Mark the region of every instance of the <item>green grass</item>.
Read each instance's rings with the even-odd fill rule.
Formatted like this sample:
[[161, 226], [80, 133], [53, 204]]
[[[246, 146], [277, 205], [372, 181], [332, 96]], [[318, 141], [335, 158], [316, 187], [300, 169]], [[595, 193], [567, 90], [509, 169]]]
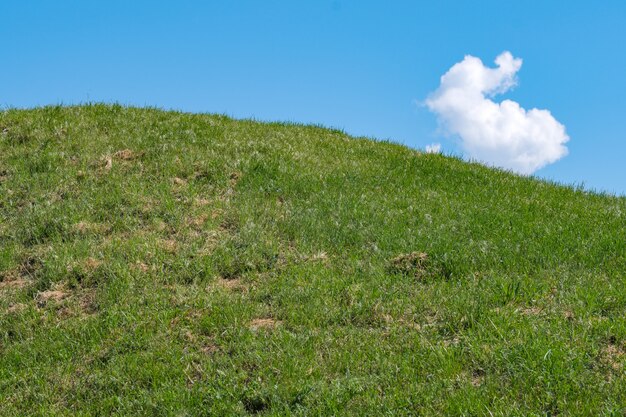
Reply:
[[167, 416], [238, 415], [364, 415], [623, 416], [626, 410], [626, 200], [513, 175], [440, 155], [424, 154], [395, 144], [350, 137], [341, 132], [313, 126], [235, 120], [219, 115], [199, 115], [105, 105], [0, 111], [0, 416], [121, 415]]

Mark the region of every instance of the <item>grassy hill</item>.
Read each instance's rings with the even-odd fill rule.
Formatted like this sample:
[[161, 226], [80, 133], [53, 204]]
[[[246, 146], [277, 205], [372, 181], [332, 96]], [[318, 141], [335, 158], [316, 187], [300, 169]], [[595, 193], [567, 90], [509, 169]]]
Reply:
[[97, 105], [0, 111], [0, 415], [140, 415], [151, 416], [252, 415], [625, 415], [626, 404], [626, 199], [573, 189], [387, 143], [350, 137], [339, 131], [312, 126], [234, 120], [227, 117]]

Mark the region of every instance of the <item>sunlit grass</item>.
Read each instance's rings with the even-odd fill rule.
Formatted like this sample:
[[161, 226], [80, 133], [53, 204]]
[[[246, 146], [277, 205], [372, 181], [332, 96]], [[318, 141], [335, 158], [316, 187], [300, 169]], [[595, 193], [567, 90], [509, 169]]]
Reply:
[[218, 115], [196, 115], [104, 105], [0, 111], [0, 415], [35, 415], [623, 415], [626, 410], [626, 200], [521, 177], [440, 155], [425, 154], [394, 144], [350, 137], [339, 131], [310, 126], [234, 120]]

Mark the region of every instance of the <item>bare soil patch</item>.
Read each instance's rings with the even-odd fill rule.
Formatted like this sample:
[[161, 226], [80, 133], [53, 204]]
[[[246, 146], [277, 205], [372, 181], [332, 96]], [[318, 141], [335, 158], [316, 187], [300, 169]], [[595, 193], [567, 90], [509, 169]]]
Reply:
[[184, 186], [188, 184], [187, 180], [184, 179], [179, 177], [174, 177], [172, 181], [173, 181], [174, 185], [180, 186]]
[[537, 316], [541, 314], [543, 310], [539, 307], [533, 306], [534, 307], [529, 307], [518, 309], [519, 313], [526, 316]]
[[616, 371], [622, 371], [624, 364], [624, 359], [626, 359], [626, 351], [625, 347], [621, 344], [617, 344], [611, 341], [609, 341], [608, 345], [602, 348], [600, 358], [601, 362], [610, 367]]
[[140, 158], [145, 153], [141, 152], [135, 152], [130, 149], [123, 149], [125, 150], [120, 150], [116, 152], [115, 151], [114, 157], [121, 160], [126, 161], [131, 161]]
[[63, 300], [69, 296], [66, 292], [59, 290], [47, 290], [37, 294], [36, 298], [38, 306], [42, 307], [51, 301], [55, 302], [59, 302]]
[[130, 267], [133, 269], [138, 270], [144, 273], [147, 273], [150, 269], [150, 267], [148, 265], [141, 261], [137, 261]]
[[88, 257], [83, 263], [83, 267], [88, 271], [94, 271], [104, 263], [102, 261], [94, 258]]
[[13, 289], [18, 289], [23, 288], [29, 285], [30, 281], [27, 280], [22, 278], [14, 278], [16, 279], [11, 279], [0, 281], [0, 289], [10, 288]]
[[99, 234], [104, 233], [108, 233], [110, 230], [110, 226], [98, 223], [93, 223], [85, 221], [81, 221], [73, 226], [74, 230], [80, 234], [93, 233], [97, 233]]
[[159, 246], [164, 250], [167, 252], [172, 253], [176, 253], [178, 248], [178, 242], [174, 239], [163, 239], [159, 241]]
[[229, 181], [231, 187], [235, 187], [241, 178], [241, 173], [236, 171], [230, 174]]
[[428, 254], [421, 252], [410, 252], [412, 253], [398, 255], [390, 260], [388, 267], [389, 272], [395, 274], [400, 274], [408, 276], [413, 276], [417, 278], [421, 278], [425, 276], [427, 272], [428, 260]]
[[276, 327], [276, 326], [280, 324], [280, 321], [278, 321], [272, 318], [256, 318], [258, 319], [253, 319], [249, 324], [250, 329], [255, 331], [261, 329], [272, 329]]
[[194, 201], [196, 205], [201, 206], [206, 206], [211, 204], [211, 201], [205, 198], [196, 198]]
[[7, 312], [11, 314], [16, 314], [21, 312], [25, 310], [27, 307], [25, 304], [21, 303], [14, 303], [16, 304], [12, 304], [7, 308]]
[[247, 287], [240, 278], [235, 278], [227, 279], [222, 277], [217, 282], [218, 286], [231, 291], [237, 291], [242, 292], [247, 290]]

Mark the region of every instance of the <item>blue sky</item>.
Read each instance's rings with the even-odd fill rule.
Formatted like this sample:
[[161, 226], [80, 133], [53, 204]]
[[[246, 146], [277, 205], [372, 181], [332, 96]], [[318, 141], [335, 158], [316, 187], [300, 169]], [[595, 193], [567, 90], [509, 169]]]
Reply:
[[420, 148], [437, 141], [446, 153], [462, 154], [457, 140], [443, 137], [434, 114], [421, 104], [439, 87], [440, 77], [467, 54], [480, 58], [488, 67], [503, 50], [523, 59], [517, 87], [496, 99], [512, 99], [525, 108], [547, 109], [567, 128], [569, 155], [537, 171], [535, 176], [626, 195], [626, 1], [547, 1], [369, 1], [363, 0], [265, 1], [87, 1], [14, 1], [0, 2], [0, 106], [21, 107], [101, 101], [200, 112], [220, 112], [236, 117], [314, 123], [341, 128], [351, 134], [387, 139]]

